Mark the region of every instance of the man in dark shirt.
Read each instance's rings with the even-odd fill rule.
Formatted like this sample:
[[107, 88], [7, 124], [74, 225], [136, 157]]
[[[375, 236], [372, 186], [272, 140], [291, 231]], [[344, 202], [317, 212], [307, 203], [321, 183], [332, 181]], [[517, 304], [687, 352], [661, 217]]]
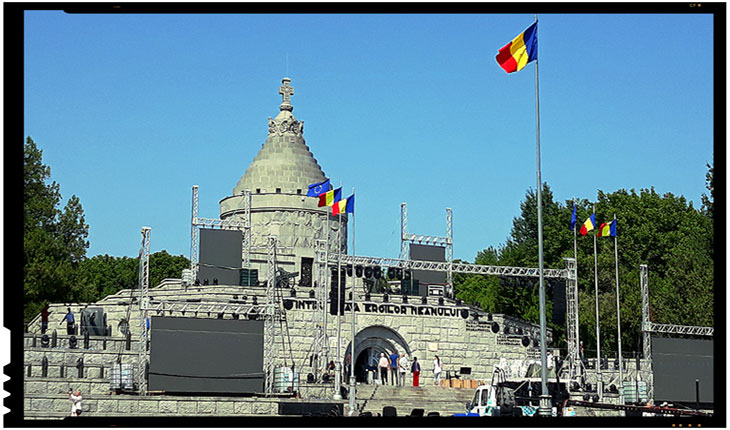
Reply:
[[41, 313], [41, 334], [45, 334], [48, 328], [49, 316], [50, 312], [49, 311], [49, 305], [47, 304], [42, 308]]
[[73, 335], [74, 333], [74, 324], [75, 322], [73, 313], [71, 311], [70, 307], [67, 308], [67, 313], [64, 317], [61, 322], [61, 325], [65, 320], [67, 323], [67, 334], [69, 335]]
[[396, 350], [396, 352], [393, 352], [390, 356], [390, 365], [391, 381], [391, 385], [398, 385], [398, 361], [399, 355]]

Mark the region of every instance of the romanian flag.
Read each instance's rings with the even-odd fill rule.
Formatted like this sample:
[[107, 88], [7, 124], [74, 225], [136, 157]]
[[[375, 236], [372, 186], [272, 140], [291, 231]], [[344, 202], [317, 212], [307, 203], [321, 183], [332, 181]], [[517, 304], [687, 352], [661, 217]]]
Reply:
[[521, 70], [530, 62], [537, 59], [537, 20], [532, 25], [506, 45], [500, 49], [496, 59], [499, 65], [508, 73], [510, 73]]
[[331, 206], [335, 203], [341, 200], [341, 187], [337, 189], [325, 192], [319, 195], [319, 202], [318, 207]]
[[575, 227], [576, 223], [577, 216], [576, 215], [576, 206], [574, 202], [574, 206], [571, 219], [570, 226], [570, 230], [573, 231]]
[[332, 214], [337, 215], [341, 213], [354, 213], [354, 194], [349, 197], [345, 199], [339, 201], [335, 203], [332, 207]]
[[326, 179], [326, 180], [322, 182], [309, 185], [308, 188], [307, 196], [314, 197], [318, 197], [322, 194], [330, 190], [331, 186], [330, 185], [330, 179]]
[[597, 237], [616, 237], [616, 223], [617, 225], [616, 219], [608, 223], [603, 223], [599, 228], [597, 233]]
[[595, 221], [595, 214], [593, 214], [585, 221], [580, 230], [581, 235], [586, 236], [587, 232], [593, 230], [595, 227], [596, 222]]

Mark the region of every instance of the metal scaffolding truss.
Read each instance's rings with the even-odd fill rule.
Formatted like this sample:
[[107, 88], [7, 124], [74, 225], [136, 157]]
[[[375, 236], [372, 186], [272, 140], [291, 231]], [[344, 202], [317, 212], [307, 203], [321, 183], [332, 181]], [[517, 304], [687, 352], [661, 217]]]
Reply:
[[223, 220], [219, 219], [199, 217], [198, 214], [199, 205], [198, 200], [198, 185], [193, 185], [192, 190], [191, 238], [190, 260], [192, 276], [193, 281], [198, 278], [199, 268], [199, 258], [198, 254], [199, 228], [217, 228], [229, 230], [240, 230], [242, 233], [242, 244], [241, 267], [250, 268], [251, 240], [250, 241], [251, 229], [251, 194], [250, 190], [244, 190], [240, 196], [243, 200], [243, 209], [242, 220], [232, 218]]
[[328, 298], [327, 281], [327, 240], [317, 240], [316, 256], [317, 278], [315, 296], [317, 300], [315, 311], [316, 330], [313, 349], [312, 372], [318, 378], [321, 371], [323, 371], [328, 361], [329, 351], [328, 339], [326, 331], [327, 317], [327, 302]]
[[648, 276], [648, 266], [643, 263], [640, 267], [640, 287], [642, 308], [641, 306], [642, 314], [642, 328], [643, 354], [644, 358], [650, 362], [652, 361], [651, 352], [650, 318], [649, 305]]
[[564, 258], [566, 266], [566, 340], [568, 351], [568, 359], [571, 364], [570, 369], [570, 379], [572, 380], [580, 374], [582, 363], [580, 359], [579, 321], [578, 302], [578, 289], [577, 266], [576, 262], [574, 258]]
[[712, 337], [714, 334], [714, 327], [694, 326], [690, 326], [667, 324], [650, 323], [648, 331], [656, 333], [687, 335], [698, 336], [705, 336]]
[[168, 311], [171, 315], [173, 312], [182, 313], [190, 313], [194, 315], [200, 314], [219, 315], [217, 314], [232, 315], [254, 316], [263, 315], [266, 311], [266, 304], [264, 303], [255, 305], [249, 304], [210, 303], [170, 301], [165, 300], [161, 301], [153, 300], [145, 309], [150, 312], [154, 312], [163, 314]]
[[273, 392], [274, 378], [274, 361], [276, 344], [275, 341], [276, 334], [274, 332], [276, 328], [275, 319], [277, 313], [276, 304], [276, 238], [271, 235], [268, 239], [269, 252], [268, 255], [266, 292], [266, 300], [264, 316], [264, 362], [265, 386], [265, 392], [268, 394]]
[[[453, 262], [453, 233], [452, 212], [451, 208], [446, 208], [446, 236], [432, 236], [412, 234], [408, 233], [407, 205], [404, 201], [401, 205], [401, 246], [400, 259], [405, 260], [409, 259], [409, 244], [414, 243], [437, 246], [444, 246], [446, 251], [446, 262]], [[453, 286], [452, 271], [450, 266], [447, 272], [447, 285], [450, 290]], [[453, 296], [453, 292], [449, 295]]]
[[136, 346], [137, 352], [137, 375], [138, 387], [140, 394], [146, 394], [147, 390], [147, 382], [145, 376], [145, 372], [147, 352], [147, 341], [148, 337], [147, 324], [147, 309], [149, 305], [148, 290], [149, 292], [149, 268], [150, 246], [150, 227], [142, 227], [142, 243], [139, 255], [139, 279], [140, 301], [140, 335]]
[[[414, 270], [435, 271], [447, 272], [451, 271], [455, 273], [474, 274], [505, 276], [528, 277], [539, 277], [539, 269], [519, 267], [481, 265], [465, 263], [437, 262], [417, 260], [406, 260], [389, 258], [341, 255], [341, 264], [371, 266], [390, 267]], [[568, 269], [544, 269], [544, 277], [560, 279], [568, 277]], [[331, 263], [337, 263], [338, 255], [329, 255], [328, 260]]]

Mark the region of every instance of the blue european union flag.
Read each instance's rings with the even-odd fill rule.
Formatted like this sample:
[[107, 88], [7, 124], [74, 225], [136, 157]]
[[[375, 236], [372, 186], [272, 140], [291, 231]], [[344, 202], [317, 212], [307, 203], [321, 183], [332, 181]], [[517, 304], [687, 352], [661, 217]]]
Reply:
[[317, 197], [322, 194], [330, 190], [330, 180], [329, 178], [322, 182], [309, 185], [308, 188], [307, 196], [313, 197]]
[[571, 231], [574, 230], [576, 223], [576, 206], [574, 202], [574, 207], [573, 209], [571, 221], [570, 225], [570, 229]]

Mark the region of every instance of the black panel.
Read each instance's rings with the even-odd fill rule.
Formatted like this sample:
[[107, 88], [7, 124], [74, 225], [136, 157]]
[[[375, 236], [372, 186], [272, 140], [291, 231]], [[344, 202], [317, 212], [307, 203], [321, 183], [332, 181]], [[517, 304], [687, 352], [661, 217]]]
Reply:
[[206, 319], [178, 317], [161, 317], [153, 316], [151, 322], [150, 363], [149, 390], [156, 391], [191, 393], [262, 393], [264, 388], [263, 359], [263, 321]]
[[315, 403], [293, 402], [279, 402], [279, 415], [321, 416], [343, 416], [343, 403], [328, 403], [322, 402]]
[[202, 285], [207, 278], [209, 286], [214, 284], [214, 279], [218, 279], [218, 284], [223, 285], [239, 285], [240, 279], [240, 274], [242, 250], [242, 232], [237, 230], [200, 229], [199, 241], [200, 245], [199, 259], [200, 267], [198, 278]]
[[[445, 262], [445, 247], [439, 246], [412, 244], [411, 242], [410, 247], [410, 258], [413, 260]], [[413, 270], [413, 278], [418, 280], [423, 284], [445, 284], [447, 275], [444, 272]]]
[[654, 373], [654, 396], [657, 401], [665, 401], [685, 403], [694, 405], [696, 398], [696, 379], [700, 379], [700, 403], [714, 403], [713, 364], [713, 340], [685, 339], [652, 337], [652, 354]]

